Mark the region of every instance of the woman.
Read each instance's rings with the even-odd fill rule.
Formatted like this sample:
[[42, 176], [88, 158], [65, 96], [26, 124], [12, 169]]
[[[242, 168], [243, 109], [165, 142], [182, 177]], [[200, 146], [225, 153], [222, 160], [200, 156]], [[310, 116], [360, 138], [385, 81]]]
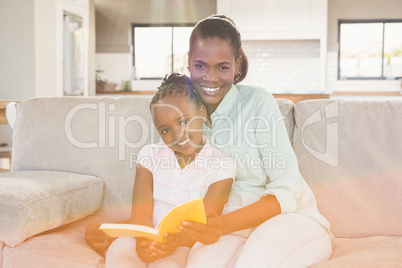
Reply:
[[208, 136], [214, 146], [236, 159], [236, 179], [230, 198], [223, 215], [209, 215], [207, 225], [191, 222], [184, 222], [180, 227], [185, 234], [199, 242], [192, 248], [188, 261], [188, 267], [275, 267], [306, 267], [328, 259], [332, 254], [329, 223], [318, 211], [314, 196], [298, 169], [297, 160], [289, 141], [285, 126], [276, 102], [272, 95], [260, 88], [235, 85], [245, 78], [248, 66], [247, 59], [242, 49], [240, 34], [232, 20], [224, 16], [215, 15], [200, 21], [194, 28], [190, 38], [189, 67], [192, 83], [207, 109], [208, 124], [204, 128], [204, 134]]
[[[215, 15], [200, 21], [194, 28], [190, 38], [189, 69], [193, 86], [200, 96], [207, 111], [207, 124], [204, 125], [203, 132], [214, 146], [233, 157], [236, 163], [236, 181], [232, 189], [231, 195], [222, 215], [210, 213], [206, 225], [188, 221], [182, 223], [179, 227], [190, 240], [201, 242], [195, 244], [191, 250], [187, 263], [187, 267], [307, 267], [326, 260], [331, 256], [331, 235], [328, 221], [318, 212], [315, 197], [299, 171], [296, 157], [291, 146], [277, 103], [271, 94], [260, 88], [236, 85], [246, 77], [248, 65], [246, 57], [242, 49], [240, 33], [234, 23], [225, 16]], [[96, 234], [96, 226], [87, 230], [88, 241], [95, 248], [107, 247], [111, 242], [101, 243], [103, 237]]]

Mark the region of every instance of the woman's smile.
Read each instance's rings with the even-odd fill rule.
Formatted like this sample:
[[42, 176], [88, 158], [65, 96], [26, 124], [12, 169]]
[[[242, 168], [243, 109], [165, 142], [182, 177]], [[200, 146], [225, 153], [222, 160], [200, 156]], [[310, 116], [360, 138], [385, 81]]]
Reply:
[[202, 88], [203, 88], [205, 92], [209, 93], [213, 93], [217, 92], [220, 88], [221, 87], [206, 87], [202, 86]]

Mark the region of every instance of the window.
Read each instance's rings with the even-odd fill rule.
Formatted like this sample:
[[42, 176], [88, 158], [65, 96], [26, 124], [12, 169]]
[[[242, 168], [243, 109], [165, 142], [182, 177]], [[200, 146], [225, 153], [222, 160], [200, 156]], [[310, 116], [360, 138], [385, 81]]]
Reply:
[[133, 62], [135, 73], [135, 77], [138, 79], [162, 79], [167, 73], [176, 72], [186, 73], [188, 64], [187, 59], [188, 48], [190, 35], [194, 25], [193, 24], [179, 25], [148, 25], [132, 24], [133, 42]]
[[402, 78], [402, 20], [383, 20], [381, 21], [339, 21], [339, 62], [338, 79], [342, 80], [349, 79], [398, 79]]

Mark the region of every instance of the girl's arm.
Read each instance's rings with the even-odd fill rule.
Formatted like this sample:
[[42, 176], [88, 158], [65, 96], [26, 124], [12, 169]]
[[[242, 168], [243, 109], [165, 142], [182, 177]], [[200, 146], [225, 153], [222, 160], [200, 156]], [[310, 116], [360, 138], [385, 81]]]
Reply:
[[[132, 212], [130, 219], [118, 223], [133, 223], [145, 225], [152, 227], [153, 203], [153, 180], [152, 173], [148, 170], [139, 165], [137, 166], [135, 183], [133, 191]], [[85, 238], [88, 244], [103, 257], [104, 255], [110, 245], [114, 240], [99, 229], [101, 222], [95, 222], [88, 225], [85, 232]]]
[[132, 210], [130, 220], [131, 223], [135, 224], [139, 224], [151, 227], [153, 227], [153, 177], [151, 172], [147, 169], [138, 164], [137, 166], [134, 186], [133, 190], [132, 203]]
[[[224, 207], [228, 201], [233, 181], [232, 177], [227, 179], [221, 180], [210, 185], [206, 194], [203, 200], [205, 209], [207, 215], [208, 225], [201, 225], [204, 226], [209, 226], [210, 222], [210, 215], [215, 215], [217, 216], [221, 214]], [[179, 246], [186, 246], [191, 247], [196, 241], [200, 241], [199, 237], [190, 235], [186, 232], [181, 232], [175, 235], [176, 241]], [[211, 230], [212, 235], [217, 232], [217, 236], [221, 231], [215, 229]], [[203, 236], [204, 239], [211, 234], [200, 233], [199, 236]], [[178, 227], [181, 228], [182, 225]]]
[[[132, 210], [130, 219], [130, 223], [143, 225], [153, 227], [153, 178], [152, 174], [149, 170], [138, 164], [137, 166], [134, 186], [133, 190], [132, 203]], [[146, 239], [140, 238], [136, 238], [137, 242], [136, 246], [136, 250], [139, 257], [143, 262], [147, 263], [155, 261], [157, 257], [156, 258], [155, 254], [150, 246], [152, 241]]]
[[[220, 215], [225, 205], [228, 201], [229, 196], [233, 182], [233, 178], [228, 178], [216, 182], [210, 185], [206, 194], [203, 200], [204, 204], [205, 210], [207, 214], [212, 212]], [[176, 250], [178, 246], [184, 246], [191, 247], [197, 240], [192, 239], [185, 234], [181, 232], [175, 234], [167, 234], [167, 241], [160, 243], [153, 242], [151, 243], [147, 243], [143, 241], [139, 241], [139, 244], [149, 248], [150, 249], [143, 252], [147, 253], [154, 254], [155, 257], [160, 258], [167, 256], [171, 254]], [[134, 213], [134, 207], [135, 209], [134, 201], [135, 191], [134, 189], [133, 204], [133, 212], [132, 217], [137, 217]], [[135, 186], [137, 188], [137, 178]], [[140, 209], [136, 210], [141, 213]], [[138, 187], [142, 188], [146, 189], [146, 187]], [[138, 174], [138, 169], [137, 170], [137, 176]]]
[[[203, 200], [205, 209], [207, 216], [211, 214], [216, 215], [221, 214], [223, 209], [225, 205], [228, 201], [229, 196], [233, 182], [232, 178], [228, 179], [224, 179], [216, 182], [210, 185], [206, 194]], [[158, 258], [164, 257], [173, 253], [178, 246], [192, 247], [196, 241], [199, 241], [199, 239], [195, 239], [182, 232], [174, 234], [166, 234], [167, 240], [161, 243], [155, 243], [154, 241], [150, 247]], [[205, 234], [199, 234], [204, 237], [205, 237]]]

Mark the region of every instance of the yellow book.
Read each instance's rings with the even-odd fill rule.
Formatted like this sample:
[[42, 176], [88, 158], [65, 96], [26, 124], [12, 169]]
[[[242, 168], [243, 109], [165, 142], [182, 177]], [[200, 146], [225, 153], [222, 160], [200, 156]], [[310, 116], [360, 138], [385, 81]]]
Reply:
[[106, 233], [109, 237], [126, 237], [124, 236], [142, 237], [160, 242], [164, 241], [164, 233], [177, 233], [180, 231], [178, 228], [182, 221], [188, 220], [201, 223], [206, 224], [206, 218], [204, 206], [202, 199], [198, 198], [199, 199], [192, 200], [177, 206], [161, 219], [156, 229], [144, 225], [128, 224], [106, 223], [101, 225], [100, 229]]

